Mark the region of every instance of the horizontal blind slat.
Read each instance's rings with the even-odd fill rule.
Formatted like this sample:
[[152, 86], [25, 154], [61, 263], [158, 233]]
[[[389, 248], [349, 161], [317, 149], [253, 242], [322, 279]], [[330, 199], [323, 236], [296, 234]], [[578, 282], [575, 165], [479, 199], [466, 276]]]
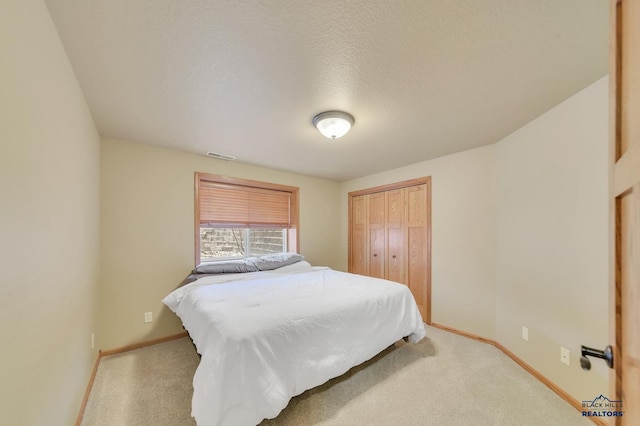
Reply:
[[249, 227], [289, 227], [291, 223], [290, 204], [292, 196], [289, 192], [235, 185], [213, 183], [204, 181], [200, 181], [198, 194], [199, 198], [200, 215], [199, 219], [201, 224], [230, 224]]

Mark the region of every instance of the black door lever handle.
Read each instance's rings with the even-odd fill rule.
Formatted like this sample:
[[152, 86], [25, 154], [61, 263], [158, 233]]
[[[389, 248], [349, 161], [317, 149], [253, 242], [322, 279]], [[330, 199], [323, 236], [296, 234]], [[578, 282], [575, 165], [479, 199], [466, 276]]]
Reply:
[[613, 368], [613, 360], [614, 360], [612, 347], [609, 345], [603, 350], [594, 349], [583, 345], [581, 348], [581, 353], [580, 364], [583, 370], [587, 371], [591, 369], [591, 362], [587, 357], [589, 356], [604, 359], [609, 367], [609, 368]]

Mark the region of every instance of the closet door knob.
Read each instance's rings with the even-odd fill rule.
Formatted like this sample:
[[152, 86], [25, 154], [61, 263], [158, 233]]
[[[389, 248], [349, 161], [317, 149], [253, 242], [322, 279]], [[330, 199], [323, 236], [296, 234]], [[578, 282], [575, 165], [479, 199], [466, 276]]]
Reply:
[[393, 257], [395, 260], [396, 256], [397, 255], [392, 255], [392, 259]]
[[372, 255], [375, 257], [377, 257], [377, 254]]

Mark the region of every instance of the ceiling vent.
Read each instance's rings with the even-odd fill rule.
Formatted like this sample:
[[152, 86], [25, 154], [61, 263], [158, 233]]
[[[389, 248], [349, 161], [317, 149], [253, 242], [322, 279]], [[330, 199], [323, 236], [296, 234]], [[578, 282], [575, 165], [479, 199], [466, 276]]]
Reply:
[[206, 155], [213, 158], [229, 161], [232, 161], [236, 159], [236, 157], [229, 155], [222, 154], [213, 152], [207, 152]]

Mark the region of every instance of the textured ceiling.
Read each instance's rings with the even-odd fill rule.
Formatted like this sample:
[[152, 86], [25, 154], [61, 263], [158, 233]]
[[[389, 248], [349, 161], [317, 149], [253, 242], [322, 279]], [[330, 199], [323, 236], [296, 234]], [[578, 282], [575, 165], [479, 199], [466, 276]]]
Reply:
[[[223, 0], [46, 0], [101, 135], [203, 154], [208, 150], [238, 157], [237, 161], [342, 181], [493, 143], [608, 73], [608, 2], [604, 0], [326, 0], [321, 2], [306, 0], [240, 1]], [[335, 141], [327, 140], [310, 123], [316, 113], [335, 109], [351, 112], [356, 121], [350, 133]]]

